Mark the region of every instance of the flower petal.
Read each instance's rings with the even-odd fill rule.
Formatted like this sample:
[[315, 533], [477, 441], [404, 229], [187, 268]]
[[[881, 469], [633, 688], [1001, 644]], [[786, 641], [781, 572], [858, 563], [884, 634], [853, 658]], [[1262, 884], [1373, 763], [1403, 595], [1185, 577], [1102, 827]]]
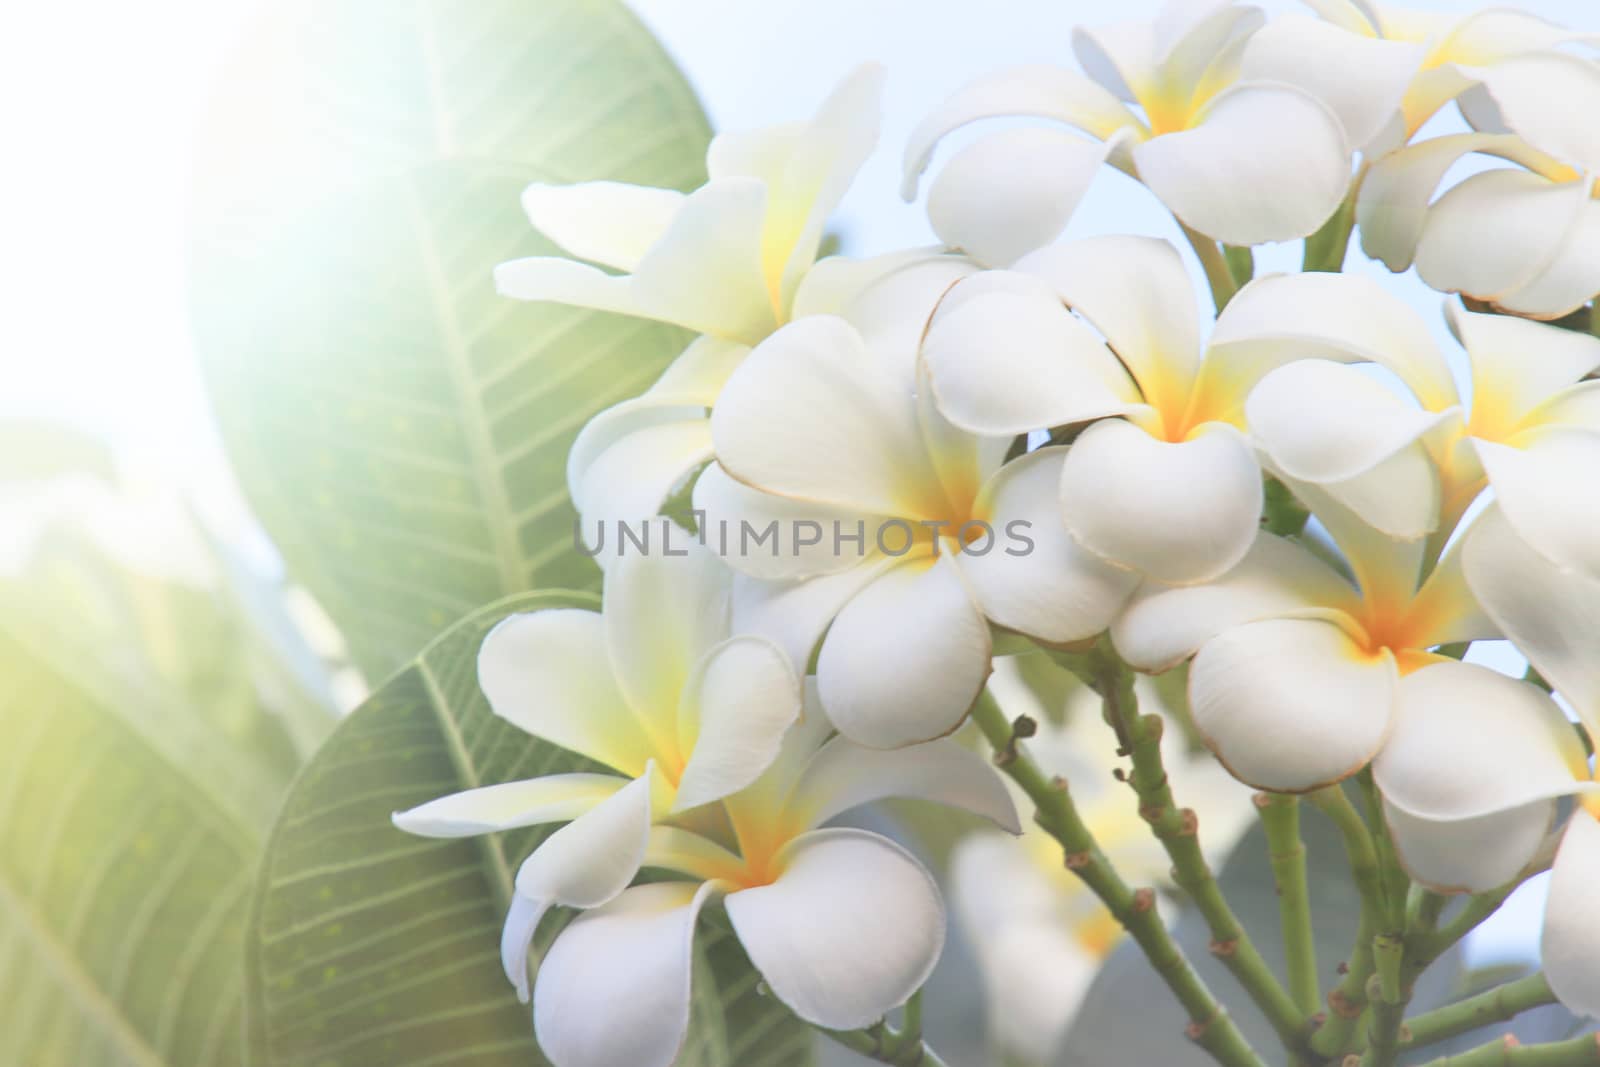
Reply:
[[877, 577], [844, 605], [824, 638], [817, 666], [819, 692], [829, 717], [843, 734], [869, 747], [895, 748], [948, 734], [964, 720], [988, 673], [992, 644], [987, 623], [970, 596], [951, 557], [943, 555], [930, 566], [922, 559], [908, 560]]
[[830, 316], [816, 316], [789, 324], [756, 348], [727, 384], [711, 419], [720, 464], [736, 479], [766, 491], [869, 513], [938, 518], [924, 496], [938, 486], [922, 444], [910, 382], [897, 381], [846, 321]]
[[930, 188], [927, 209], [933, 228], [945, 245], [960, 249], [987, 266], [1003, 266], [1058, 238], [1108, 153], [1110, 146], [1050, 128], [1026, 127], [989, 134], [958, 152], [950, 159]]
[[909, 137], [903, 159], [902, 196], [909, 201], [915, 197], [918, 181], [940, 139], [962, 126], [987, 118], [1030, 116], [1056, 120], [1082, 129], [1103, 140], [1109, 138], [1116, 130], [1137, 125], [1137, 120], [1114, 96], [1099, 85], [1074, 72], [1054, 66], [1040, 64], [1013, 67], [981, 77], [956, 92], [920, 122]]
[[1396, 666], [1386, 649], [1374, 655], [1364, 652], [1336, 624], [1312, 619], [1279, 619], [1254, 622], [1224, 631], [1201, 647], [1190, 670], [1189, 689], [1194, 722], [1207, 744], [1234, 776], [1258, 789], [1301, 793], [1340, 781], [1364, 767], [1382, 747], [1394, 719]]
[[837, 573], [857, 566], [876, 553], [875, 534], [884, 518], [761, 492], [731, 477], [716, 463], [703, 472], [695, 484], [694, 501], [704, 542], [732, 567], [757, 579], [790, 580]]
[[458, 837], [576, 819], [628, 784], [628, 779], [605, 774], [570, 773], [486, 786], [442, 797], [391, 816], [394, 825], [405, 832], [428, 837]]
[[1496, 306], [1515, 313], [1548, 320], [1558, 318], [1577, 310], [1600, 292], [1600, 204], [1591, 199], [1582, 209], [1577, 220], [1541, 273], [1525, 284], [1496, 298]]
[[653, 750], [612, 673], [601, 615], [585, 610], [558, 609], [509, 616], [486, 635], [477, 660], [478, 680], [495, 714], [534, 736], [596, 760], [635, 778], [643, 772]]
[[1356, 614], [1360, 607], [1355, 589], [1325, 562], [1300, 545], [1263, 531], [1238, 565], [1211, 583], [1186, 586], [1145, 585], [1110, 629], [1116, 649], [1129, 664], [1144, 672], [1161, 673], [1188, 657], [1212, 637], [1228, 629], [1264, 619], [1288, 617], [1332, 617], [1336, 613]]
[[734, 892], [725, 899], [728, 915], [743, 946], [775, 995], [803, 1020], [832, 1029], [854, 1029], [869, 1025], [909, 998], [927, 980], [943, 947], [945, 924], [942, 902], [933, 879], [907, 852], [886, 838], [852, 828], [815, 831], [794, 840], [783, 857], [784, 871], [772, 884]]
[[642, 259], [633, 273], [633, 288], [641, 305], [654, 310], [656, 317], [734, 341], [755, 344], [777, 325], [773, 303], [762, 269], [762, 234], [769, 191], [756, 179], [733, 177], [710, 182], [688, 196], [669, 230]]
[[1555, 183], [1526, 171], [1497, 169], [1474, 175], [1449, 190], [1430, 207], [1416, 250], [1416, 267], [1423, 280], [1433, 288], [1490, 299], [1518, 289], [1536, 279], [1559, 252], [1565, 236], [1579, 219], [1585, 200], [1583, 182]]
[[1305, 237], [1319, 228], [1339, 205], [1350, 182], [1351, 153], [1336, 115], [1328, 106], [1302, 90], [1285, 85], [1258, 83], [1238, 85], [1216, 96], [1198, 126], [1157, 137], [1132, 149], [1139, 177], [1185, 224], [1205, 235], [1236, 246]]
[[1424, 49], [1416, 44], [1384, 40], [1339, 28], [1327, 22], [1297, 13], [1283, 14], [1252, 35], [1244, 51], [1241, 78], [1295, 85], [1328, 104], [1339, 118], [1352, 147], [1363, 147], [1373, 140], [1399, 110], [1403, 98], [1423, 60]]
[[1479, 436], [1503, 436], [1482, 434], [1482, 427], [1503, 428], [1503, 435], [1520, 428], [1537, 409], [1600, 367], [1600, 339], [1581, 333], [1502, 315], [1471, 313], [1452, 304], [1446, 305], [1446, 316], [1452, 332], [1466, 349], [1471, 365], [1473, 388], [1472, 423]]
[[1123, 101], [1137, 103], [1154, 88], [1157, 75], [1156, 66], [1158, 51], [1155, 35], [1155, 23], [1147, 19], [1127, 19], [1094, 26], [1075, 26], [1072, 32], [1072, 50], [1084, 72]]
[[557, 1067], [668, 1067], [677, 1057], [688, 1031], [694, 930], [701, 907], [716, 887], [714, 882], [698, 886], [671, 882], [633, 887], [604, 908], [582, 914], [563, 930], [540, 965], [533, 1019], [541, 1048]]
[[1433, 890], [1446, 893], [1485, 892], [1506, 886], [1524, 873], [1545, 844], [1556, 813], [1555, 801], [1536, 801], [1522, 806], [1462, 820], [1439, 822], [1419, 818], [1386, 801], [1383, 813], [1403, 868], [1414, 880]]
[[1168, 242], [1154, 238], [1110, 234], [1041, 249], [1014, 265], [1018, 272], [1035, 274], [1048, 282], [1066, 304], [1091, 323], [1136, 379], [1145, 401], [1165, 411], [1183, 406], [1200, 358], [1199, 317], [1191, 282], [1176, 249]]
[[623, 271], [633, 271], [650, 247], [666, 233], [686, 198], [678, 191], [606, 181], [596, 181], [569, 185], [530, 184], [522, 195], [522, 205], [532, 225], [571, 256]]
[[731, 611], [731, 573], [722, 561], [680, 529], [682, 554], [626, 554], [611, 566], [602, 592], [607, 651], [619, 686], [648, 732], [665, 751], [673, 751], [677, 744], [677, 719], [681, 699], [705, 655], [729, 634]]
[[1546, 907], [1540, 959], [1553, 991], [1562, 1004], [1576, 1013], [1591, 1017], [1600, 1016], [1600, 941], [1600, 927], [1594, 905], [1595, 886], [1600, 884], [1600, 821], [1582, 809], [1573, 815], [1556, 857]]
[[[957, 284], [928, 329], [922, 351], [938, 410], [954, 425], [976, 434], [1010, 435], [1127, 412], [1140, 402], [1139, 393], [1113, 353], [1082, 321], [1065, 309], [1056, 296], [1028, 275], [989, 271]], [[1002, 287], [998, 277], [1018, 280]], [[982, 281], [984, 292], [969, 295]]]
[[1398, 685], [1398, 709], [1394, 730], [1374, 764], [1374, 776], [1389, 804], [1414, 817], [1435, 822], [1450, 822], [1508, 811], [1581, 791], [1575, 772], [1586, 774], [1587, 759], [1576, 733], [1556, 703], [1540, 689], [1478, 665], [1450, 661], [1430, 665], [1405, 676]]
[[1202, 368], [1201, 390], [1213, 418], [1227, 418], [1230, 398], [1241, 405], [1252, 386], [1270, 371], [1291, 361], [1312, 358], [1342, 362], [1372, 362], [1393, 371], [1430, 411], [1442, 411], [1459, 403], [1451, 368], [1416, 310], [1369, 278], [1354, 275], [1314, 272], [1260, 277], [1240, 290], [1217, 320]]
[[675, 810], [684, 810], [725, 797], [749, 785], [769, 766], [778, 753], [783, 736], [801, 714], [801, 686], [793, 668], [778, 646], [761, 637], [737, 636], [710, 651], [694, 683], [686, 688], [679, 718], [680, 746], [690, 754], [679, 783]]
[[1600, 526], [1600, 432], [1553, 427], [1542, 432], [1526, 450], [1475, 439], [1473, 445], [1486, 470], [1501, 510], [1521, 537], [1558, 566], [1592, 576], [1600, 576], [1600, 540], [1594, 533]]
[[[602, 564], [626, 552], [621, 539], [623, 526], [642, 527], [659, 514], [663, 506], [713, 454], [710, 422], [698, 408], [689, 418], [656, 422], [640, 426], [619, 439], [588, 464], [572, 498], [581, 516], [585, 544]], [[607, 549], [604, 539], [609, 532], [612, 545]], [[656, 409], [663, 413], [685, 409]]]
[[1080, 545], [1102, 558], [1164, 582], [1177, 584], [1207, 581], [1225, 573], [1244, 557], [1256, 537], [1262, 503], [1261, 473], [1253, 451], [1236, 429], [1222, 424], [1208, 424], [1198, 435], [1179, 443], [1160, 441], [1122, 419], [1096, 422], [1073, 443], [1062, 469], [1061, 504], [1067, 527]]
[[1600, 576], [1563, 570], [1522, 539], [1497, 504], [1484, 511], [1469, 530], [1460, 553], [1467, 582], [1484, 609], [1548, 682], [1569, 701], [1593, 736], [1600, 737], [1600, 669], [1595, 660], [1595, 650], [1600, 647]]
[[1600, 170], [1600, 133], [1591, 117], [1600, 112], [1600, 71], [1592, 60], [1550, 49], [1502, 59], [1474, 72], [1494, 102], [1506, 127], [1540, 150], [1547, 152], [1589, 174]]
[[1072, 538], [1061, 520], [1058, 494], [1066, 448], [1046, 448], [1021, 456], [1002, 467], [983, 489], [978, 506], [989, 515], [988, 547], [978, 554], [981, 540], [968, 544], [956, 561], [970, 582], [976, 600], [986, 616], [998, 624], [1046, 641], [1063, 643], [1090, 637], [1103, 631], [1117, 615], [1138, 583], [1138, 575], [1112, 566], [1081, 548]]
[[784, 809], [809, 830], [845, 811], [880, 799], [901, 798], [931, 801], [979, 814], [1014, 834], [1022, 832], [1014, 802], [1003, 781], [987, 760], [955, 741], [942, 739], [894, 750], [867, 749], [836, 735], [810, 760]]

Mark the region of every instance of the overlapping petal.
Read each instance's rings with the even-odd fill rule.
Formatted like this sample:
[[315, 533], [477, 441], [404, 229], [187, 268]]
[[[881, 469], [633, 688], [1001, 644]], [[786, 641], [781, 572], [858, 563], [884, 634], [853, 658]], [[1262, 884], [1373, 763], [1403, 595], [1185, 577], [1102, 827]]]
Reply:
[[1572, 817], [1554, 862], [1541, 945], [1541, 961], [1550, 986], [1562, 1003], [1574, 1012], [1591, 1017], [1600, 1016], [1600, 943], [1600, 927], [1594, 905], [1595, 886], [1600, 884], [1600, 820], [1582, 809]]
[[800, 715], [802, 700], [800, 682], [783, 651], [766, 639], [746, 635], [731, 638], [709, 652], [692, 682], [685, 688], [678, 721], [680, 747], [690, 754], [678, 786], [675, 808], [680, 811], [723, 798], [751, 784], [776, 758], [784, 734]]
[[605, 774], [571, 773], [485, 786], [445, 796], [391, 816], [395, 827], [406, 832], [427, 837], [458, 837], [576, 819], [628, 784], [628, 779]]
[[531, 184], [522, 195], [523, 208], [534, 227], [574, 257], [623, 271], [633, 271], [653, 244], [667, 232], [686, 198], [678, 191], [606, 181], [598, 181], [566, 185]]
[[1012, 797], [990, 764], [981, 756], [953, 740], [942, 739], [895, 750], [867, 749], [836, 736], [811, 757], [784, 805], [796, 823], [810, 830], [843, 812], [872, 801], [892, 797], [932, 801], [980, 814], [1012, 833], [1021, 833], [1021, 826]]

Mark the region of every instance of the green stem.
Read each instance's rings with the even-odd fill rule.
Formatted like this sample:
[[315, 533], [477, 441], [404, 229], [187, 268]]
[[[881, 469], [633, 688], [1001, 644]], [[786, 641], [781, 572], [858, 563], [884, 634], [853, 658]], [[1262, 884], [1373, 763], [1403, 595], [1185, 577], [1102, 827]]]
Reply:
[[819, 1031], [840, 1044], [878, 1062], [898, 1067], [946, 1067], [945, 1062], [919, 1038], [907, 1039], [880, 1022], [862, 1030], [838, 1031], [817, 1027]]
[[1348, 253], [1348, 247], [1355, 221], [1355, 204], [1360, 179], [1322, 228], [1305, 239], [1302, 266], [1302, 272], [1340, 272]]
[[1300, 802], [1298, 797], [1262, 793], [1255, 797], [1268, 844], [1270, 861], [1279, 897], [1280, 920], [1285, 947], [1290, 994], [1301, 1012], [1308, 1017], [1322, 1008], [1306, 866], [1306, 850], [1300, 830]]
[[1423, 1047], [1493, 1023], [1507, 1021], [1521, 1013], [1557, 1001], [1544, 975], [1537, 973], [1489, 990], [1445, 1007], [1413, 1017], [1406, 1025], [1408, 1033], [1402, 1039], [1402, 1047], [1408, 1049]]
[[1413, 965], [1419, 973], [1453, 947], [1498, 910], [1520, 883], [1514, 883], [1496, 890], [1469, 897], [1460, 911], [1436, 931], [1414, 938], [1415, 961]]
[[1222, 249], [1216, 242], [1192, 229], [1179, 220], [1178, 224], [1199, 259], [1210, 287], [1216, 309], [1219, 314], [1240, 287]]
[[1371, 832], [1341, 785], [1334, 785], [1310, 794], [1311, 802], [1334, 821], [1343, 838], [1349, 865], [1361, 899], [1358, 933], [1341, 982], [1328, 996], [1329, 1011], [1325, 1023], [1311, 1036], [1312, 1049], [1324, 1057], [1332, 1057], [1351, 1048], [1359, 1033], [1358, 1025], [1367, 1005], [1367, 985], [1375, 970], [1374, 940], [1383, 930], [1384, 917], [1387, 913], [1382, 872]]
[[1195, 811], [1177, 806], [1159, 748], [1165, 721], [1158, 715], [1139, 714], [1131, 670], [1103, 645], [1091, 658], [1090, 680], [1102, 699], [1104, 714], [1133, 765], [1129, 780], [1139, 798], [1141, 814], [1172, 860], [1174, 882], [1188, 894], [1207, 924], [1212, 938], [1211, 950], [1257, 1004], [1288, 1050], [1298, 1052], [1306, 1047], [1310, 1012], [1301, 1010], [1272, 971], [1226, 901], [1205, 858], [1198, 837], [1198, 819]]
[[1471, 1051], [1430, 1061], [1422, 1067], [1593, 1067], [1600, 1064], [1600, 1035], [1589, 1033], [1562, 1042], [1525, 1046], [1519, 1045], [1509, 1036], [1489, 1042]]
[[1019, 743], [1012, 726], [992, 696], [984, 690], [973, 705], [972, 718], [996, 753], [995, 762], [1020, 787], [1036, 806], [1036, 820], [1063, 848], [1065, 864], [1100, 900], [1129, 933], [1190, 1017], [1187, 1035], [1225, 1067], [1265, 1067], [1264, 1061], [1257, 1055], [1167, 931], [1156, 908], [1154, 889], [1131, 889], [1110, 864], [1077, 809], [1063, 780], [1047, 778]]

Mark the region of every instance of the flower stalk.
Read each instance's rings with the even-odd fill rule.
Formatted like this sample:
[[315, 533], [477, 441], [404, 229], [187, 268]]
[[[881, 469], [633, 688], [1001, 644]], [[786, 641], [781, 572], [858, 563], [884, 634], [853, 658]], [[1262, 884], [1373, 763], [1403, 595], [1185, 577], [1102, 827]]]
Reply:
[[1101, 901], [1136, 942], [1190, 1017], [1187, 1035], [1225, 1067], [1265, 1067], [1265, 1063], [1255, 1051], [1167, 931], [1156, 908], [1154, 889], [1130, 887], [1111, 865], [1076, 808], [1065, 780], [1048, 778], [1028, 754], [994, 697], [985, 689], [972, 708], [972, 718], [996, 754], [995, 763], [1018, 785], [1036, 806], [1036, 820], [1063, 848], [1065, 863]]
[[1270, 861], [1279, 897], [1280, 919], [1284, 941], [1290, 995], [1307, 1018], [1321, 1009], [1321, 996], [1306, 868], [1306, 850], [1300, 830], [1300, 800], [1296, 796], [1260, 793], [1256, 795], [1255, 802], [1266, 834]]
[[1490, 1024], [1509, 1020], [1521, 1013], [1557, 1001], [1542, 971], [1499, 986], [1445, 1007], [1413, 1017], [1406, 1025], [1407, 1032], [1400, 1041], [1401, 1049], [1419, 1048], [1442, 1041]]
[[1519, 1044], [1510, 1035], [1487, 1043], [1466, 1053], [1443, 1057], [1428, 1062], [1421, 1067], [1589, 1067], [1600, 1064], [1600, 1035], [1589, 1033], [1562, 1042], [1525, 1046]]

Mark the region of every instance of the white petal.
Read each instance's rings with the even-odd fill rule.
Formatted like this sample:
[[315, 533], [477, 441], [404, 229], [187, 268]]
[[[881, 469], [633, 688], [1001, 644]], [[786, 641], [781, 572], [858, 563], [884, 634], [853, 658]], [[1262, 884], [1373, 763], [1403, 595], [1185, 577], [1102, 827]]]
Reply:
[[715, 463], [704, 471], [694, 486], [694, 499], [705, 543], [740, 573], [771, 580], [799, 579], [840, 572], [860, 564], [876, 552], [875, 533], [883, 518], [761, 492], [733, 478]]
[[677, 745], [677, 721], [681, 698], [703, 657], [729, 634], [732, 572], [713, 553], [685, 535], [681, 546], [686, 555], [628, 554], [617, 560], [609, 570], [602, 595], [607, 648], [620, 687], [645, 728], [669, 752]]
[[1543, 319], [1554, 319], [1571, 313], [1600, 293], [1600, 204], [1592, 199], [1582, 208], [1577, 221], [1561, 243], [1554, 257], [1539, 275], [1519, 288], [1498, 295], [1495, 304], [1506, 310]]
[[581, 915], [563, 930], [541, 964], [533, 1017], [539, 1043], [556, 1067], [668, 1067], [677, 1057], [688, 1030], [694, 930], [699, 911], [715, 884], [660, 883], [633, 888], [604, 908]]
[[1357, 203], [1357, 221], [1364, 251], [1398, 273], [1410, 266], [1425, 226], [1430, 199], [1449, 169], [1465, 156], [1475, 152], [1502, 157], [1543, 172], [1560, 164], [1513, 136], [1473, 133], [1439, 136], [1394, 151], [1373, 162], [1362, 184]]
[[1562, 159], [1588, 174], [1600, 170], [1600, 133], [1591, 117], [1600, 112], [1600, 71], [1591, 60], [1553, 50], [1507, 58], [1475, 72], [1494, 101], [1506, 126], [1535, 147]]
[[[1342, 362], [1374, 362], [1394, 372], [1430, 411], [1440, 411], [1459, 403], [1451, 369], [1422, 319], [1413, 308], [1368, 277], [1314, 271], [1303, 274], [1265, 276], [1252, 281], [1237, 293], [1217, 320], [1202, 370], [1203, 396], [1236, 396], [1242, 401], [1251, 387], [1272, 369], [1295, 360], [1313, 358]], [[1223, 405], [1212, 412], [1213, 417], [1227, 417], [1228, 410]]]
[[1389, 804], [1417, 818], [1440, 822], [1476, 818], [1577, 792], [1581, 788], [1574, 773], [1586, 771], [1587, 760], [1575, 731], [1554, 701], [1538, 688], [1475, 664], [1440, 662], [1408, 674], [1398, 685], [1398, 709], [1394, 731], [1374, 765], [1375, 778]]
[[774, 994], [804, 1020], [832, 1029], [855, 1029], [869, 1025], [908, 999], [927, 980], [942, 949], [945, 929], [942, 902], [933, 879], [909, 854], [888, 839], [854, 829], [819, 830], [796, 839], [782, 858], [784, 870], [774, 883], [729, 894], [725, 905], [738, 937]]
[[1556, 857], [1546, 906], [1540, 956], [1545, 974], [1560, 1002], [1576, 1013], [1590, 1017], [1600, 1016], [1600, 916], [1594, 906], [1595, 887], [1600, 884], [1600, 820], [1581, 810], [1573, 816]]
[[962, 250], [985, 265], [1003, 266], [1058, 238], [1109, 151], [1108, 145], [1049, 128], [1025, 127], [990, 134], [959, 151], [944, 167], [930, 189], [927, 207], [933, 228], [945, 245]]
[[1191, 282], [1176, 249], [1168, 242], [1156, 238], [1106, 235], [1041, 249], [1016, 264], [1016, 271], [1035, 274], [1050, 284], [1066, 304], [1092, 324], [1137, 380], [1146, 402], [1164, 410], [1180, 407], [1194, 378], [1200, 356], [1198, 311]]
[[773, 300], [762, 271], [761, 235], [767, 206], [767, 190], [758, 180], [735, 177], [712, 181], [687, 197], [667, 233], [645, 255], [633, 273], [633, 290], [638, 302], [657, 318], [742, 343], [754, 344], [772, 330], [777, 322]]
[[812, 758], [791, 794], [785, 810], [809, 830], [852, 808], [888, 797], [925, 800], [958, 808], [986, 817], [1011, 833], [1022, 832], [1013, 800], [1002, 779], [986, 759], [951, 739], [942, 739], [894, 750], [867, 749], [836, 735]]
[[1119, 129], [1137, 125], [1132, 115], [1107, 90], [1072, 71], [1042, 64], [1014, 67], [979, 78], [951, 96], [921, 122], [908, 139], [903, 161], [902, 195], [909, 201], [915, 197], [918, 180], [940, 139], [963, 125], [986, 118], [1026, 116], [1054, 119], [1082, 129], [1103, 140]]
[[1204, 85], [1217, 63], [1224, 62], [1247, 39], [1264, 25], [1266, 17], [1260, 9], [1235, 3], [1230, 0], [1166, 0], [1154, 22], [1154, 53], [1162, 79], [1168, 85], [1192, 91]]
[[1595, 650], [1600, 647], [1600, 577], [1561, 569], [1519, 537], [1498, 506], [1492, 506], [1479, 517], [1467, 535], [1461, 553], [1466, 579], [1485, 610], [1538, 670], [1571, 704], [1595, 736], [1600, 736], [1600, 664], [1596, 663]]
[[572, 498], [583, 519], [585, 544], [603, 564], [627, 550], [621, 541], [623, 524], [638, 528], [661, 525], [649, 522], [684, 485], [693, 472], [713, 457], [710, 421], [699, 411], [687, 419], [664, 421], [638, 427], [612, 444], [588, 464]]
[[[766, 637], [783, 649], [799, 672], [810, 664], [818, 642], [841, 608], [882, 572], [898, 564], [898, 559], [872, 552], [866, 559], [839, 572], [795, 581], [768, 581], [741, 574], [734, 576], [733, 630]], [[898, 536], [891, 527], [890, 537]]]
[[801, 688], [794, 670], [780, 649], [764, 638], [740, 635], [723, 643], [709, 653], [695, 682], [685, 691], [679, 726], [682, 748], [690, 754], [679, 784], [675, 810], [684, 810], [722, 798], [749, 785], [768, 767], [777, 755], [784, 734], [801, 714]]
[[393, 825], [406, 832], [429, 837], [457, 837], [576, 819], [629, 783], [627, 779], [605, 774], [575, 773], [548, 776], [481, 787], [445, 796], [392, 816]]
[[[637, 317], [658, 318], [657, 309], [646, 306], [635, 291], [630, 276], [611, 275], [588, 265], [557, 257], [526, 257], [497, 264], [493, 272], [497, 293], [514, 299], [539, 302], [550, 302]], [[674, 318], [663, 320], [688, 325]]]
[[1384, 40], [1338, 28], [1326, 22], [1297, 13], [1284, 14], [1252, 35], [1243, 55], [1241, 78], [1293, 84], [1328, 104], [1338, 116], [1353, 148], [1367, 145], [1399, 110], [1401, 101], [1424, 57], [1419, 45]]
[[641, 774], [652, 753], [650, 742], [623, 695], [612, 672], [601, 615], [585, 610], [559, 609], [509, 616], [486, 636], [477, 661], [479, 682], [494, 713], [534, 736], [606, 764], [632, 777]]
[[1112, 626], [1112, 637], [1119, 654], [1138, 670], [1161, 673], [1194, 653], [1205, 641], [1229, 628], [1264, 619], [1287, 617], [1331, 617], [1333, 612], [1356, 613], [1361, 608], [1354, 588], [1327, 564], [1300, 545], [1262, 531], [1238, 566], [1211, 583], [1176, 587], [1147, 584]]
[[1523, 423], [1535, 410], [1600, 367], [1600, 339], [1586, 334], [1502, 315], [1467, 312], [1452, 303], [1446, 306], [1447, 319], [1453, 333], [1467, 350], [1471, 365], [1474, 397], [1472, 412], [1474, 425], [1513, 428]]
[[918, 352], [932, 315], [956, 283], [980, 270], [977, 263], [963, 256], [941, 255], [932, 257], [920, 257], [882, 276], [852, 299], [840, 314], [856, 329], [886, 375], [910, 391], [916, 391], [918, 379]]
[[1062, 470], [1061, 504], [1067, 527], [1079, 544], [1098, 556], [1166, 583], [1190, 583], [1210, 580], [1226, 572], [1246, 555], [1258, 530], [1262, 499], [1261, 473], [1253, 451], [1236, 430], [1222, 424], [1208, 424], [1198, 435], [1180, 443], [1161, 441], [1125, 421], [1113, 419], [1095, 423], [1073, 443]]
[[1130, 379], [1106, 345], [1050, 292], [1029, 292], [999, 288], [973, 296], [965, 291], [996, 271], [959, 282], [928, 330], [922, 351], [939, 411], [956, 426], [977, 434], [1012, 435], [1129, 411], [1141, 401]]
[[1522, 538], [1557, 565], [1587, 575], [1600, 576], [1600, 539], [1594, 535], [1600, 528], [1600, 433], [1555, 427], [1543, 431], [1526, 450], [1474, 439], [1473, 443], [1504, 514]]
[[1125, 102], [1136, 103], [1153, 89], [1156, 77], [1157, 44], [1155, 38], [1155, 23], [1148, 19], [1126, 19], [1096, 26], [1075, 26], [1072, 33], [1073, 52], [1084, 72]]
[[1322, 360], [1303, 360], [1281, 367], [1264, 377], [1249, 396], [1246, 408], [1251, 435], [1284, 474], [1320, 485], [1373, 526], [1394, 537], [1421, 538], [1436, 526], [1440, 495], [1439, 475], [1419, 439], [1443, 418], [1414, 408], [1369, 376], [1347, 366]]
[[791, 317], [796, 319], [819, 314], [846, 316], [849, 305], [867, 289], [887, 276], [908, 268], [960, 259], [945, 254], [935, 245], [857, 259], [845, 256], [831, 256], [818, 261], [807, 273], [795, 296]]
[[844, 319], [816, 316], [789, 324], [756, 348], [729, 381], [713, 414], [712, 427], [719, 461], [735, 478], [766, 491], [869, 513], [932, 517], [927, 493], [939, 490], [922, 443], [909, 382], [897, 381]]
[[1238, 779], [1263, 790], [1303, 792], [1342, 780], [1365, 766], [1381, 748], [1394, 719], [1396, 666], [1387, 650], [1367, 655], [1335, 624], [1311, 619], [1280, 619], [1255, 622], [1224, 631], [1203, 645], [1190, 668], [1189, 689], [1194, 722], [1210, 748]]
[[952, 559], [943, 555], [929, 567], [925, 559], [909, 559], [878, 577], [851, 599], [838, 614], [823, 641], [817, 667], [819, 691], [830, 718], [842, 733], [869, 747], [892, 748], [948, 734], [964, 720], [989, 671], [991, 641], [987, 623], [971, 599]]
[[502, 967], [524, 1004], [528, 1001], [527, 954], [536, 928], [544, 911], [553, 904], [584, 908], [601, 906], [625, 890], [642, 865], [651, 830], [652, 765], [643, 775], [582, 816], [551, 834], [523, 863], [517, 873], [512, 904], [501, 936]]
[[1463, 820], [1439, 822], [1419, 818], [1386, 801], [1383, 812], [1403, 869], [1422, 885], [1441, 893], [1484, 892], [1503, 887], [1521, 876], [1545, 844], [1556, 813], [1555, 801], [1536, 801], [1523, 806]]
[[624, 271], [632, 271], [651, 246], [665, 234], [685, 198], [678, 191], [603, 181], [566, 185], [532, 184], [522, 193], [522, 205], [534, 227], [574, 257]]
[[987, 512], [993, 537], [971, 543], [957, 559], [984, 614], [996, 623], [1046, 641], [1063, 643], [1090, 637], [1103, 631], [1120, 611], [1138, 582], [1138, 575], [1110, 565], [1081, 548], [1071, 537], [1061, 519], [1059, 500], [1060, 471], [1067, 449], [1045, 448], [1006, 463], [985, 487], [978, 506]]
[[1214, 98], [1198, 126], [1155, 138], [1135, 147], [1132, 154], [1141, 180], [1187, 225], [1208, 236], [1235, 246], [1305, 237], [1319, 228], [1339, 205], [1350, 182], [1351, 153], [1337, 118], [1327, 106], [1303, 91], [1289, 86], [1258, 83], [1235, 86]]
[[1552, 183], [1541, 176], [1518, 170], [1491, 170], [1468, 178], [1445, 193], [1430, 209], [1416, 251], [1417, 273], [1433, 288], [1489, 299], [1516, 290], [1534, 280], [1555, 257], [1566, 234], [1579, 219], [1585, 200], [1582, 182]]

